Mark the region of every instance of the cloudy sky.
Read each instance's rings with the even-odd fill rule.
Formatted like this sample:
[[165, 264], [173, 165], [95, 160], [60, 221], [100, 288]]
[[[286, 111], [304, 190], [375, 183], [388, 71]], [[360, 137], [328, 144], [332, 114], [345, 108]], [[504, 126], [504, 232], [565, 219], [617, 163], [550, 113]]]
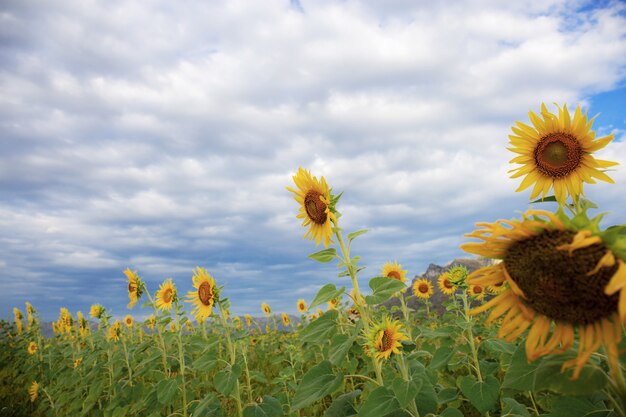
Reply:
[[[626, 222], [626, 5], [619, 2], [546, 0], [505, 2], [491, 0], [459, 2], [285, 0], [208, 2], [60, 0], [4, 0], [0, 8], [0, 317], [10, 317], [12, 307], [31, 301], [45, 319], [55, 319], [61, 306], [85, 312], [98, 301], [118, 315], [128, 314], [124, 268], [137, 269], [153, 292], [165, 278], [172, 277], [180, 292], [190, 291], [193, 268], [205, 266], [232, 300], [234, 313], [260, 315], [260, 302], [268, 302], [274, 310], [295, 313], [298, 297], [310, 301], [320, 286], [329, 282], [350, 286], [333, 265], [321, 265], [306, 258], [316, 249], [295, 217], [299, 208], [285, 189], [299, 165], [325, 177], [335, 192], [345, 191], [340, 203], [341, 225], [348, 232], [367, 227], [371, 231], [355, 242], [352, 253], [363, 256], [362, 287], [389, 260], [399, 261], [412, 276], [422, 274], [430, 263], [444, 264], [463, 254], [459, 247], [476, 222], [516, 217], [528, 207], [528, 193], [514, 193], [520, 181], [507, 176], [513, 154], [506, 150], [511, 125], [544, 102], [581, 106], [596, 118], [598, 134], [616, 133], [616, 140], [598, 156], [622, 163], [611, 175], [617, 183], [586, 186], [587, 196], [610, 213], [604, 225]], [[137, 306], [131, 314], [144, 315]]]

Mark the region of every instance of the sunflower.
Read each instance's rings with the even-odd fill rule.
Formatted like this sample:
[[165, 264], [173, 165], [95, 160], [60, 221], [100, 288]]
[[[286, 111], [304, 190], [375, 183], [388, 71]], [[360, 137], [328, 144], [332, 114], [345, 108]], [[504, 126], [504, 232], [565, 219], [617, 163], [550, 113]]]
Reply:
[[104, 308], [99, 304], [95, 304], [91, 306], [90, 311], [90, 316], [93, 318], [101, 318], [102, 315], [104, 311]]
[[126, 276], [128, 280], [128, 284], [127, 288], [130, 301], [126, 308], [132, 309], [138, 300], [141, 296], [143, 292], [143, 286], [141, 281], [136, 271], [132, 271], [128, 268], [123, 271]]
[[239, 316], [235, 316], [233, 319], [234, 324], [235, 322], [235, 327], [237, 330], [241, 329], [242, 325], [241, 318]]
[[514, 135], [509, 135], [511, 146], [510, 150], [519, 155], [509, 162], [523, 165], [510, 171], [515, 173], [510, 178], [526, 176], [516, 191], [521, 191], [535, 184], [529, 199], [536, 199], [541, 193], [543, 199], [552, 187], [558, 203], [565, 204], [568, 194], [576, 201], [579, 195], [583, 194], [583, 182], [595, 183], [594, 178], [611, 183], [614, 181], [601, 170], [618, 164], [614, 162], [596, 159], [590, 154], [603, 148], [614, 139], [613, 134], [596, 139], [595, 132], [591, 131], [593, 119], [587, 121], [587, 115], [582, 113], [579, 105], [572, 118], [566, 106], [558, 107], [558, 116], [548, 111], [544, 103], [541, 104], [541, 118], [531, 111], [529, 115], [533, 127], [518, 121], [512, 128]]
[[156, 317], [153, 315], [155, 314], [150, 314], [146, 321], [146, 326], [151, 330], [155, 328], [156, 324]]
[[415, 281], [412, 286], [413, 294], [417, 297], [423, 299], [429, 299], [433, 294], [433, 286], [431, 282], [426, 279], [422, 278]]
[[311, 316], [311, 320], [313, 320], [317, 319], [317, 315], [314, 313], [312, 313]]
[[467, 290], [467, 291], [471, 298], [475, 299], [476, 300], [483, 300], [485, 296], [485, 292], [483, 286], [482, 286], [478, 284], [472, 283]]
[[28, 325], [29, 329], [32, 325], [34, 320], [33, 313], [34, 315], [34, 310], [32, 306], [29, 302], [26, 302], [26, 308]]
[[311, 240], [315, 240], [317, 246], [322, 241], [326, 248], [331, 242], [333, 224], [337, 222], [334, 206], [329, 188], [323, 176], [319, 182], [316, 177], [312, 176], [309, 171], [299, 167], [297, 174], [292, 177], [299, 190], [287, 187], [289, 191], [294, 193], [294, 198], [300, 205], [300, 213], [295, 217], [303, 219], [302, 226], [309, 226], [309, 230], [305, 234], [304, 238], [310, 237]]
[[503, 282], [487, 286], [487, 290], [490, 294], [495, 295], [499, 294], [506, 290], [506, 283], [504, 282]]
[[444, 272], [439, 276], [438, 281], [438, 286], [441, 292], [444, 294], [449, 296], [454, 294], [456, 290], [457, 287], [451, 281], [449, 272]]
[[400, 331], [402, 326], [398, 320], [393, 321], [388, 317], [384, 317], [382, 322], [372, 327], [368, 336], [367, 339], [366, 347], [368, 354], [376, 359], [388, 359], [392, 353], [399, 354], [400, 352], [398, 348], [401, 347], [401, 341], [408, 340], [408, 337]]
[[58, 327], [61, 333], [71, 333], [73, 322], [74, 324], [73, 318], [71, 314], [67, 308], [60, 308], [60, 314], [58, 323]]
[[268, 318], [271, 313], [271, 308], [266, 303], [262, 303], [262, 310], [266, 316]]
[[573, 377], [577, 378], [588, 359], [603, 344], [612, 369], [617, 369], [618, 353], [617, 346], [621, 339], [621, 321], [626, 321], [626, 265], [610, 248], [618, 239], [609, 231], [603, 232], [598, 229], [599, 219], [589, 220], [578, 214], [575, 222], [569, 219], [559, 210], [556, 215], [546, 211], [528, 210], [521, 220], [500, 220], [493, 224], [479, 223], [481, 229], [465, 235], [485, 241], [480, 243], [468, 243], [461, 246], [465, 251], [487, 257], [502, 259], [501, 263], [479, 269], [468, 277], [468, 283], [486, 286], [507, 282], [505, 289], [491, 300], [469, 312], [473, 315], [492, 309], [486, 323], [490, 323], [503, 316], [498, 333], [499, 337], [512, 341], [529, 329], [526, 344], [527, 359], [531, 361], [548, 354], [565, 352], [574, 344], [576, 329], [579, 336], [579, 350], [576, 358], [563, 364], [563, 369], [574, 367]]
[[73, 367], [76, 368], [82, 363], [82, 358], [79, 358], [74, 361]]
[[285, 326], [289, 326], [291, 322], [290, 323], [290, 318], [286, 313], [282, 313], [281, 316], [282, 321], [284, 325]]
[[246, 323], [247, 326], [250, 327], [252, 326], [252, 319], [251, 315], [247, 314], [244, 315], [244, 316]]
[[177, 293], [171, 278], [163, 282], [160, 286], [156, 293], [156, 306], [160, 309], [169, 311], [172, 307], [173, 303], [177, 298]]
[[317, 316], [320, 317], [324, 314], [323, 310], [322, 310], [319, 308], [316, 309], [317, 313]]
[[331, 310], [335, 310], [340, 303], [340, 299], [338, 298], [334, 298], [328, 301], [328, 309]]
[[215, 280], [213, 278], [206, 269], [197, 267], [192, 277], [193, 287], [197, 290], [188, 292], [185, 301], [193, 304], [192, 314], [194, 314], [198, 322], [204, 322], [212, 313], [212, 309], [215, 302], [217, 293]]
[[90, 329], [89, 324], [82, 314], [82, 312], [78, 311], [77, 314], [77, 319], [79, 327], [79, 333], [81, 336], [85, 336], [90, 333]]
[[118, 341], [120, 340], [120, 336], [122, 327], [121, 321], [117, 320], [108, 328], [108, 338], [109, 340]]
[[17, 329], [17, 334], [21, 334], [23, 328], [22, 319], [23, 317], [21, 312], [18, 308], [14, 307], [13, 311]]
[[133, 317], [130, 315], [126, 315], [124, 318], [124, 323], [128, 328], [132, 328], [133, 322]]
[[30, 355], [34, 355], [36, 353], [37, 349], [37, 345], [35, 342], [31, 341], [28, 346], [27, 350]]
[[299, 299], [297, 302], [297, 308], [300, 313], [305, 313], [307, 310], [307, 306], [304, 300], [303, 299]]
[[33, 402], [37, 399], [38, 395], [39, 385], [36, 381], [33, 381], [29, 389], [28, 390], [30, 401]]

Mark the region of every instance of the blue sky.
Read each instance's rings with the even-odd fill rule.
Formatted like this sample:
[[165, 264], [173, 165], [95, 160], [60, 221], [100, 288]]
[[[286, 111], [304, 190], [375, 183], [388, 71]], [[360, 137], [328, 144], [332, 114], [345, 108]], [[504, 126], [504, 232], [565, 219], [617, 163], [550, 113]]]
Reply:
[[[285, 189], [299, 165], [325, 177], [336, 193], [343, 190], [341, 226], [348, 231], [371, 229], [353, 245], [353, 252], [363, 257], [362, 287], [388, 261], [399, 261], [412, 276], [423, 273], [430, 263], [444, 264], [463, 255], [459, 247], [476, 222], [515, 217], [527, 208], [528, 194], [514, 192], [520, 182], [506, 176], [512, 154], [506, 150], [511, 125], [545, 103], [581, 104], [591, 115], [600, 114], [594, 125], [599, 134], [615, 133], [617, 140], [597, 155], [622, 163], [611, 175], [617, 183], [586, 186], [587, 196], [609, 212], [605, 224], [626, 222], [626, 144], [626, 16], [624, 2], [523, 1], [420, 2], [408, 1], [242, 1], [181, 3], [166, 1], [58, 1], [4, 1], [0, 7], [0, 296], [0, 317], [10, 317], [12, 308], [30, 300], [46, 320], [56, 318], [60, 307], [87, 312], [91, 303], [102, 303], [119, 317], [128, 313], [124, 268], [138, 269], [152, 291], [171, 276], [181, 293], [191, 290], [192, 269], [205, 266], [232, 300], [234, 314], [259, 314], [262, 301], [279, 311], [295, 313], [298, 297], [309, 301], [326, 282], [350, 286], [345, 278], [336, 278], [336, 266], [317, 264], [306, 257], [316, 249], [295, 217], [299, 208]], [[136, 306], [131, 314], [144, 315]]]

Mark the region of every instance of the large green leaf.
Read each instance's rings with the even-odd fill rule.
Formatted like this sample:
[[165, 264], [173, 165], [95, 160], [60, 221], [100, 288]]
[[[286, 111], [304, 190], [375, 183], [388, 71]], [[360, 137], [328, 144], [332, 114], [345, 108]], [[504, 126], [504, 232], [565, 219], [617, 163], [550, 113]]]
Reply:
[[459, 378], [457, 382], [460, 389], [463, 394], [477, 410], [484, 414], [495, 406], [499, 398], [500, 382], [494, 377], [489, 375], [482, 382], [471, 376], [464, 376]]
[[518, 402], [512, 398], [504, 398], [501, 400], [503, 405], [502, 408], [503, 412], [502, 417], [531, 417], [531, 416], [526, 407]]
[[395, 396], [393, 391], [386, 387], [382, 386], [373, 390], [364, 402], [359, 410], [359, 417], [381, 417], [400, 409], [400, 405]]
[[322, 340], [329, 340], [336, 332], [338, 312], [336, 310], [332, 310], [325, 313], [309, 324], [300, 332], [300, 340], [304, 342], [316, 343]]
[[298, 386], [295, 393], [292, 404], [292, 410], [296, 411], [313, 403], [326, 395], [330, 394], [339, 388], [343, 382], [343, 374], [339, 373], [334, 373], [330, 361], [325, 360], [310, 369], [303, 377]]
[[328, 302], [329, 301], [340, 296], [344, 293], [345, 287], [342, 287], [338, 290], [335, 285], [331, 283], [325, 285], [319, 290], [317, 294], [309, 305], [309, 309]]
[[308, 257], [319, 262], [326, 263], [331, 261], [335, 258], [337, 257], [335, 248], [328, 248], [310, 255]]
[[383, 303], [389, 299], [390, 297], [406, 287], [405, 283], [393, 278], [385, 277], [375, 277], [370, 280], [369, 285], [372, 290], [372, 294], [366, 297], [367, 303], [371, 305]]
[[234, 392], [238, 379], [241, 374], [241, 366], [237, 364], [230, 366], [228, 366], [217, 373], [214, 378], [214, 384], [217, 391], [225, 396], [230, 396]]
[[159, 403], [164, 405], [172, 402], [177, 393], [177, 384], [175, 379], [164, 379], [158, 383], [156, 388], [157, 396]]
[[435, 352], [428, 367], [430, 369], [434, 370], [438, 370], [443, 367], [447, 365], [454, 354], [456, 350], [452, 347], [452, 343], [448, 341], [443, 341], [441, 345]]
[[204, 416], [218, 417], [223, 415], [221, 404], [215, 393], [209, 392], [203, 399], [198, 402], [196, 407], [192, 411], [192, 417], [206, 417]]
[[502, 385], [503, 388], [514, 389], [521, 391], [534, 391], [535, 389], [534, 383], [535, 379], [535, 373], [538, 366], [538, 362], [528, 363], [524, 344], [520, 344], [513, 354]]
[[260, 403], [256, 404], [252, 404], [245, 408], [243, 412], [243, 417], [283, 417], [284, 415], [281, 403], [276, 399], [270, 396], [265, 395]]
[[423, 380], [419, 379], [408, 381], [406, 381], [400, 378], [397, 378], [393, 380], [391, 387], [401, 407], [406, 408], [415, 398], [419, 392], [423, 384]]
[[571, 379], [572, 370], [562, 373], [561, 369], [563, 362], [573, 357], [573, 355], [569, 355], [561, 355], [543, 358], [537, 368], [535, 375], [535, 382], [534, 389], [538, 391], [543, 390], [550, 390], [561, 394], [572, 395], [584, 395], [593, 394], [603, 389], [609, 381], [606, 375], [599, 367], [592, 364], [586, 364], [583, 368], [579, 377], [575, 380]]
[[341, 395], [334, 400], [330, 406], [325, 412], [323, 417], [349, 417], [358, 414], [353, 405], [355, 398], [359, 396], [362, 390], [356, 390], [351, 392]]
[[357, 237], [363, 234], [368, 232], [367, 228], [353, 232], [349, 233], [347, 236], [349, 242], [350, 242]]

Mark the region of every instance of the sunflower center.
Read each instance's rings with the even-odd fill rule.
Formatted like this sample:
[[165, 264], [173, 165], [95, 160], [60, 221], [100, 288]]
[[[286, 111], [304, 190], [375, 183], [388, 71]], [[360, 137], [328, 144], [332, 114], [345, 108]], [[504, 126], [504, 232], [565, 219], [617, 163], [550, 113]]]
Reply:
[[393, 334], [390, 330], [386, 329], [387, 330], [383, 330], [383, 334], [381, 340], [381, 344], [380, 351], [383, 352], [390, 350], [393, 346]]
[[213, 297], [213, 293], [210, 285], [209, 282], [205, 281], [200, 284], [200, 285], [198, 289], [198, 297], [201, 303], [206, 306], [210, 306], [212, 305]]
[[163, 302], [165, 303], [169, 303], [172, 301], [173, 297], [173, 291], [171, 288], [167, 288], [163, 293]]
[[399, 272], [397, 271], [390, 271], [389, 273], [388, 271], [387, 277], [392, 278], [397, 280], [401, 280], [401, 276]]
[[450, 281], [447, 278], [443, 280], [443, 286], [448, 289], [452, 289], [453, 287], [453, 286]]
[[474, 285], [472, 288], [472, 292], [475, 294], [481, 294], [483, 290], [481, 289], [483, 288], [477, 285]]
[[137, 287], [135, 283], [131, 282], [128, 285], [128, 292], [131, 293], [135, 292], [137, 289]]
[[504, 261], [507, 272], [523, 292], [526, 298], [522, 301], [537, 312], [557, 321], [563, 321], [574, 324], [589, 324], [611, 315], [617, 311], [618, 294], [608, 296], [604, 294], [604, 289], [617, 270], [617, 265], [602, 268], [595, 274], [588, 276], [588, 272], [594, 269], [599, 261], [609, 249], [601, 243], [575, 250], [571, 257], [566, 250], [557, 250], [558, 246], [571, 243], [576, 233], [571, 231], [557, 231], [543, 232], [537, 236], [515, 242], [508, 248]]
[[423, 283], [421, 283], [418, 287], [418, 291], [423, 294], [425, 294], [429, 292], [429, 287], [427, 284]]
[[582, 154], [582, 148], [575, 137], [565, 133], [558, 132], [551, 133], [541, 139], [535, 149], [534, 154], [536, 165], [540, 172], [550, 177], [557, 178], [566, 176], [580, 165]]
[[314, 223], [321, 225], [325, 223], [327, 219], [327, 215], [326, 211], [327, 205], [321, 200], [322, 194], [316, 191], [311, 190], [307, 193], [304, 200], [304, 206], [308, 216]]

